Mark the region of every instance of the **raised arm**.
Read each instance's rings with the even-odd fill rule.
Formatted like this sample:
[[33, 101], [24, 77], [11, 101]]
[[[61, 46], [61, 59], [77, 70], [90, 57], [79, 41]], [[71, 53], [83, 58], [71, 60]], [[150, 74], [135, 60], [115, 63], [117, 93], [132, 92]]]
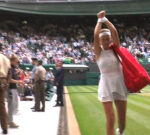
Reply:
[[[99, 39], [99, 35], [102, 25], [102, 23], [101, 22], [97, 22], [96, 27], [95, 25], [94, 36], [94, 44], [93, 42], [94, 48], [94, 52], [96, 56], [96, 59], [98, 59], [100, 55], [101, 51], [100, 43]], [[97, 16], [99, 18], [103, 18], [105, 15], [105, 11], [102, 11], [98, 13]]]
[[94, 47], [94, 52], [96, 56], [96, 58], [97, 60], [99, 56], [101, 51], [99, 39], [99, 35], [101, 28], [102, 23], [101, 25], [101, 23], [97, 23], [94, 31], [94, 45], [93, 43]]
[[105, 23], [109, 30], [111, 31], [113, 43], [119, 47], [120, 47], [120, 40], [118, 34], [118, 32], [114, 25], [113, 25], [108, 19]]

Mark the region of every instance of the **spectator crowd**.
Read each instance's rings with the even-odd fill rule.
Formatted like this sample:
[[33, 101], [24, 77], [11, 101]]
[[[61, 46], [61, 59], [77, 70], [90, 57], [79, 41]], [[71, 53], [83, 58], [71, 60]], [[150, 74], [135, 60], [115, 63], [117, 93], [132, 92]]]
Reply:
[[[73, 20], [69, 20], [63, 19], [61, 24], [59, 24], [57, 19], [50, 22], [52, 23], [43, 23], [41, 28], [40, 23], [42, 22], [36, 23], [36, 27], [32, 24], [28, 24], [28, 21], [21, 22], [21, 25], [17, 25], [17, 22], [11, 20], [11, 28], [10, 23], [5, 17], [6, 21], [6, 27], [0, 25], [0, 42], [3, 46], [3, 50], [2, 50], [5, 55], [9, 56], [14, 53], [18, 55], [21, 64], [32, 64], [32, 57], [36, 57], [38, 59], [43, 61], [43, 64], [54, 64], [58, 62], [58, 60], [62, 60], [65, 64], [87, 64], [95, 62], [95, 58], [92, 49], [93, 33], [95, 21], [87, 18], [85, 19], [81, 18], [76, 22], [72, 24]], [[111, 18], [118, 29], [121, 41], [121, 45], [129, 49], [129, 50], [135, 57], [139, 57], [148, 58], [150, 55], [150, 33], [146, 25], [142, 26], [134, 25], [126, 23], [126, 22]], [[84, 23], [80, 23], [83, 21], [84, 19]], [[39, 31], [38, 29], [39, 26]]]

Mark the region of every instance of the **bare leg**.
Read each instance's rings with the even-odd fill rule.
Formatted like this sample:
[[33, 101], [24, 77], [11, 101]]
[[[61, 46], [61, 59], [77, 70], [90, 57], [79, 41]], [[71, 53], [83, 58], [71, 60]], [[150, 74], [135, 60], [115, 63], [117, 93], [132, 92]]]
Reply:
[[118, 119], [118, 124], [120, 133], [122, 134], [125, 128], [126, 124], [126, 113], [127, 101], [124, 101], [116, 100], [115, 103], [117, 111]]
[[114, 124], [115, 126], [115, 118], [113, 106], [112, 102], [103, 102], [104, 109], [106, 117], [106, 129], [107, 135], [115, 135]]

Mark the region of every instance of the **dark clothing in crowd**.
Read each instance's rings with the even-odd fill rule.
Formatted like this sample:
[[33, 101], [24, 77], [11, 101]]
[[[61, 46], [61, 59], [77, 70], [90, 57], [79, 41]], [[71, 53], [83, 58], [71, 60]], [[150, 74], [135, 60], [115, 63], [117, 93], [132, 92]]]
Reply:
[[64, 78], [64, 70], [65, 69], [61, 68], [57, 70], [56, 69], [55, 80], [55, 84], [57, 87], [57, 98], [56, 105], [62, 105], [62, 107], [64, 103], [63, 100], [63, 92]]
[[61, 68], [57, 70], [56, 69], [55, 78], [54, 84], [56, 85], [57, 82], [59, 85], [63, 85], [64, 83], [64, 70], [65, 69]]
[[[19, 76], [17, 72], [17, 67], [12, 65], [11, 66], [11, 78], [15, 80], [19, 80]], [[12, 89], [17, 89], [17, 87], [16, 83], [10, 83], [10, 84], [9, 88]]]

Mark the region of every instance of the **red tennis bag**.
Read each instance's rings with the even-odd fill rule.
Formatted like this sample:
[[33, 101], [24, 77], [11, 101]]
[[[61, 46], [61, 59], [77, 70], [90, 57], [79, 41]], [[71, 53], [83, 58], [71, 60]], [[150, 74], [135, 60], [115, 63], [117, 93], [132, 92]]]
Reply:
[[126, 48], [122, 47], [117, 47], [113, 42], [110, 46], [114, 51], [116, 55], [118, 58], [119, 59], [118, 55], [119, 55], [121, 59], [120, 61], [122, 65], [123, 69], [124, 79], [127, 89], [132, 92], [137, 92], [143, 88], [147, 85], [150, 84], [150, 78], [147, 72], [146, 71], [130, 53]]

